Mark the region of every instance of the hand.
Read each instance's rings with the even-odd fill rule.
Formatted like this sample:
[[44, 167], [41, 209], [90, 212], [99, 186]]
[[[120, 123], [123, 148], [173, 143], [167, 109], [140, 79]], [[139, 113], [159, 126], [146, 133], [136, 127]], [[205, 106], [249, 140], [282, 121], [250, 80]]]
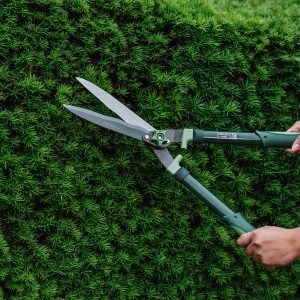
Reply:
[[272, 268], [284, 266], [292, 262], [297, 259], [300, 255], [300, 228], [288, 229], [272, 226], [266, 226], [257, 229], [251, 232], [241, 235], [237, 241], [238, 245], [246, 248], [246, 255], [251, 256], [255, 262], [259, 262], [265, 266]]
[[[300, 135], [295, 141], [291, 148], [289, 149], [285, 149], [286, 152], [293, 154], [300, 154]], [[287, 130], [289, 132], [300, 132], [300, 121], [297, 121], [292, 127]]]

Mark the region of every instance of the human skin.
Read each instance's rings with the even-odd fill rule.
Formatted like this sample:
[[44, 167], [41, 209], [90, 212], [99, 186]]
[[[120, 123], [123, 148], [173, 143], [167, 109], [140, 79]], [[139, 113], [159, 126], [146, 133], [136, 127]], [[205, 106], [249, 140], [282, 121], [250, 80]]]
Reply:
[[239, 245], [245, 248], [246, 255], [251, 256], [254, 261], [258, 262], [267, 267], [274, 268], [284, 266], [292, 262], [300, 257], [300, 228], [287, 229], [273, 226], [266, 226], [257, 229], [253, 231], [242, 235], [237, 241], [238, 245]]
[[[260, 263], [266, 267], [273, 268], [284, 266], [292, 262], [300, 257], [300, 227], [291, 229], [282, 228], [274, 226], [265, 226], [248, 233], [241, 235], [237, 241], [238, 245], [245, 248], [246, 255], [251, 256], [254, 261]], [[300, 153], [300, 135], [293, 144], [291, 148], [284, 150], [289, 153], [299, 155]], [[297, 121], [292, 127], [287, 130], [289, 132], [300, 132], [300, 121]]]
[[[291, 149], [285, 149], [286, 152], [293, 154], [300, 154], [300, 135], [295, 141]], [[292, 127], [287, 130], [289, 132], [300, 132], [300, 121], [297, 121]]]

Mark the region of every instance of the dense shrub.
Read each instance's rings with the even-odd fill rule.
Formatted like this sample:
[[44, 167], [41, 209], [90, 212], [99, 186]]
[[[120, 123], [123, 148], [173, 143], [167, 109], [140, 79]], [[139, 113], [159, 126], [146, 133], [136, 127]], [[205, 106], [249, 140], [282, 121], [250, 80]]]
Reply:
[[[299, 25], [297, 1], [271, 1], [265, 5], [257, 1], [216, 1], [60, 0], [12, 0], [0, 2], [0, 171], [0, 270], [1, 294], [3, 299], [285, 299], [296, 299], [299, 282], [300, 266], [297, 262], [279, 270], [268, 270], [252, 262], [236, 244], [236, 235], [193, 195], [167, 175], [155, 156], [144, 144], [97, 127], [72, 115], [63, 108], [61, 104], [72, 104], [111, 114], [75, 80], [76, 76], [86, 78], [111, 93], [157, 128], [194, 128], [251, 131], [256, 129], [285, 131], [299, 118]], [[264, 150], [245, 146], [193, 145], [184, 155], [184, 163], [200, 181], [234, 210], [240, 212], [257, 227], [267, 224], [291, 228], [299, 226], [300, 214], [299, 158], [287, 155], [280, 149]], [[173, 146], [170, 151], [175, 154], [180, 150]]]

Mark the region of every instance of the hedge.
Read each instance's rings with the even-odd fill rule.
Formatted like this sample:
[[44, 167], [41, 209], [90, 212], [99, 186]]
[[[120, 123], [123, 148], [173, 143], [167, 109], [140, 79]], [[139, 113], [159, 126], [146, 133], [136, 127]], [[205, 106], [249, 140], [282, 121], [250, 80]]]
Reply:
[[[155, 156], [145, 144], [98, 127], [70, 114], [62, 104], [76, 105], [109, 115], [115, 116], [76, 81], [76, 76], [90, 80], [116, 97], [156, 128], [196, 128], [210, 130], [235, 131], [274, 130], [283, 132], [299, 119], [299, 1], [264, 1], [86, 0], [11, 0], [0, 2], [0, 211], [0, 294], [3, 299], [275, 299], [295, 299], [299, 298], [300, 268], [298, 261], [279, 269], [267, 269], [251, 261], [236, 244], [237, 236], [195, 196], [168, 175]], [[285, 153], [282, 149], [265, 150], [247, 146], [227, 146], [202, 144], [192, 146], [185, 152], [174, 146], [169, 146], [173, 156], [180, 152], [184, 157], [183, 164], [209, 189], [235, 211], [240, 212], [257, 227], [268, 224], [290, 228], [299, 226], [300, 169], [299, 158]]]

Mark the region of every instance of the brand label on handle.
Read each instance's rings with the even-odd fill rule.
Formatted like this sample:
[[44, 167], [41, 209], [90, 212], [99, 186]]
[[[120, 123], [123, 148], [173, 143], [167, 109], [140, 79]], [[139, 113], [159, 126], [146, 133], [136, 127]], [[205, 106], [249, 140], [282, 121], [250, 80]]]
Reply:
[[217, 138], [220, 139], [237, 139], [237, 133], [231, 132], [217, 132]]

